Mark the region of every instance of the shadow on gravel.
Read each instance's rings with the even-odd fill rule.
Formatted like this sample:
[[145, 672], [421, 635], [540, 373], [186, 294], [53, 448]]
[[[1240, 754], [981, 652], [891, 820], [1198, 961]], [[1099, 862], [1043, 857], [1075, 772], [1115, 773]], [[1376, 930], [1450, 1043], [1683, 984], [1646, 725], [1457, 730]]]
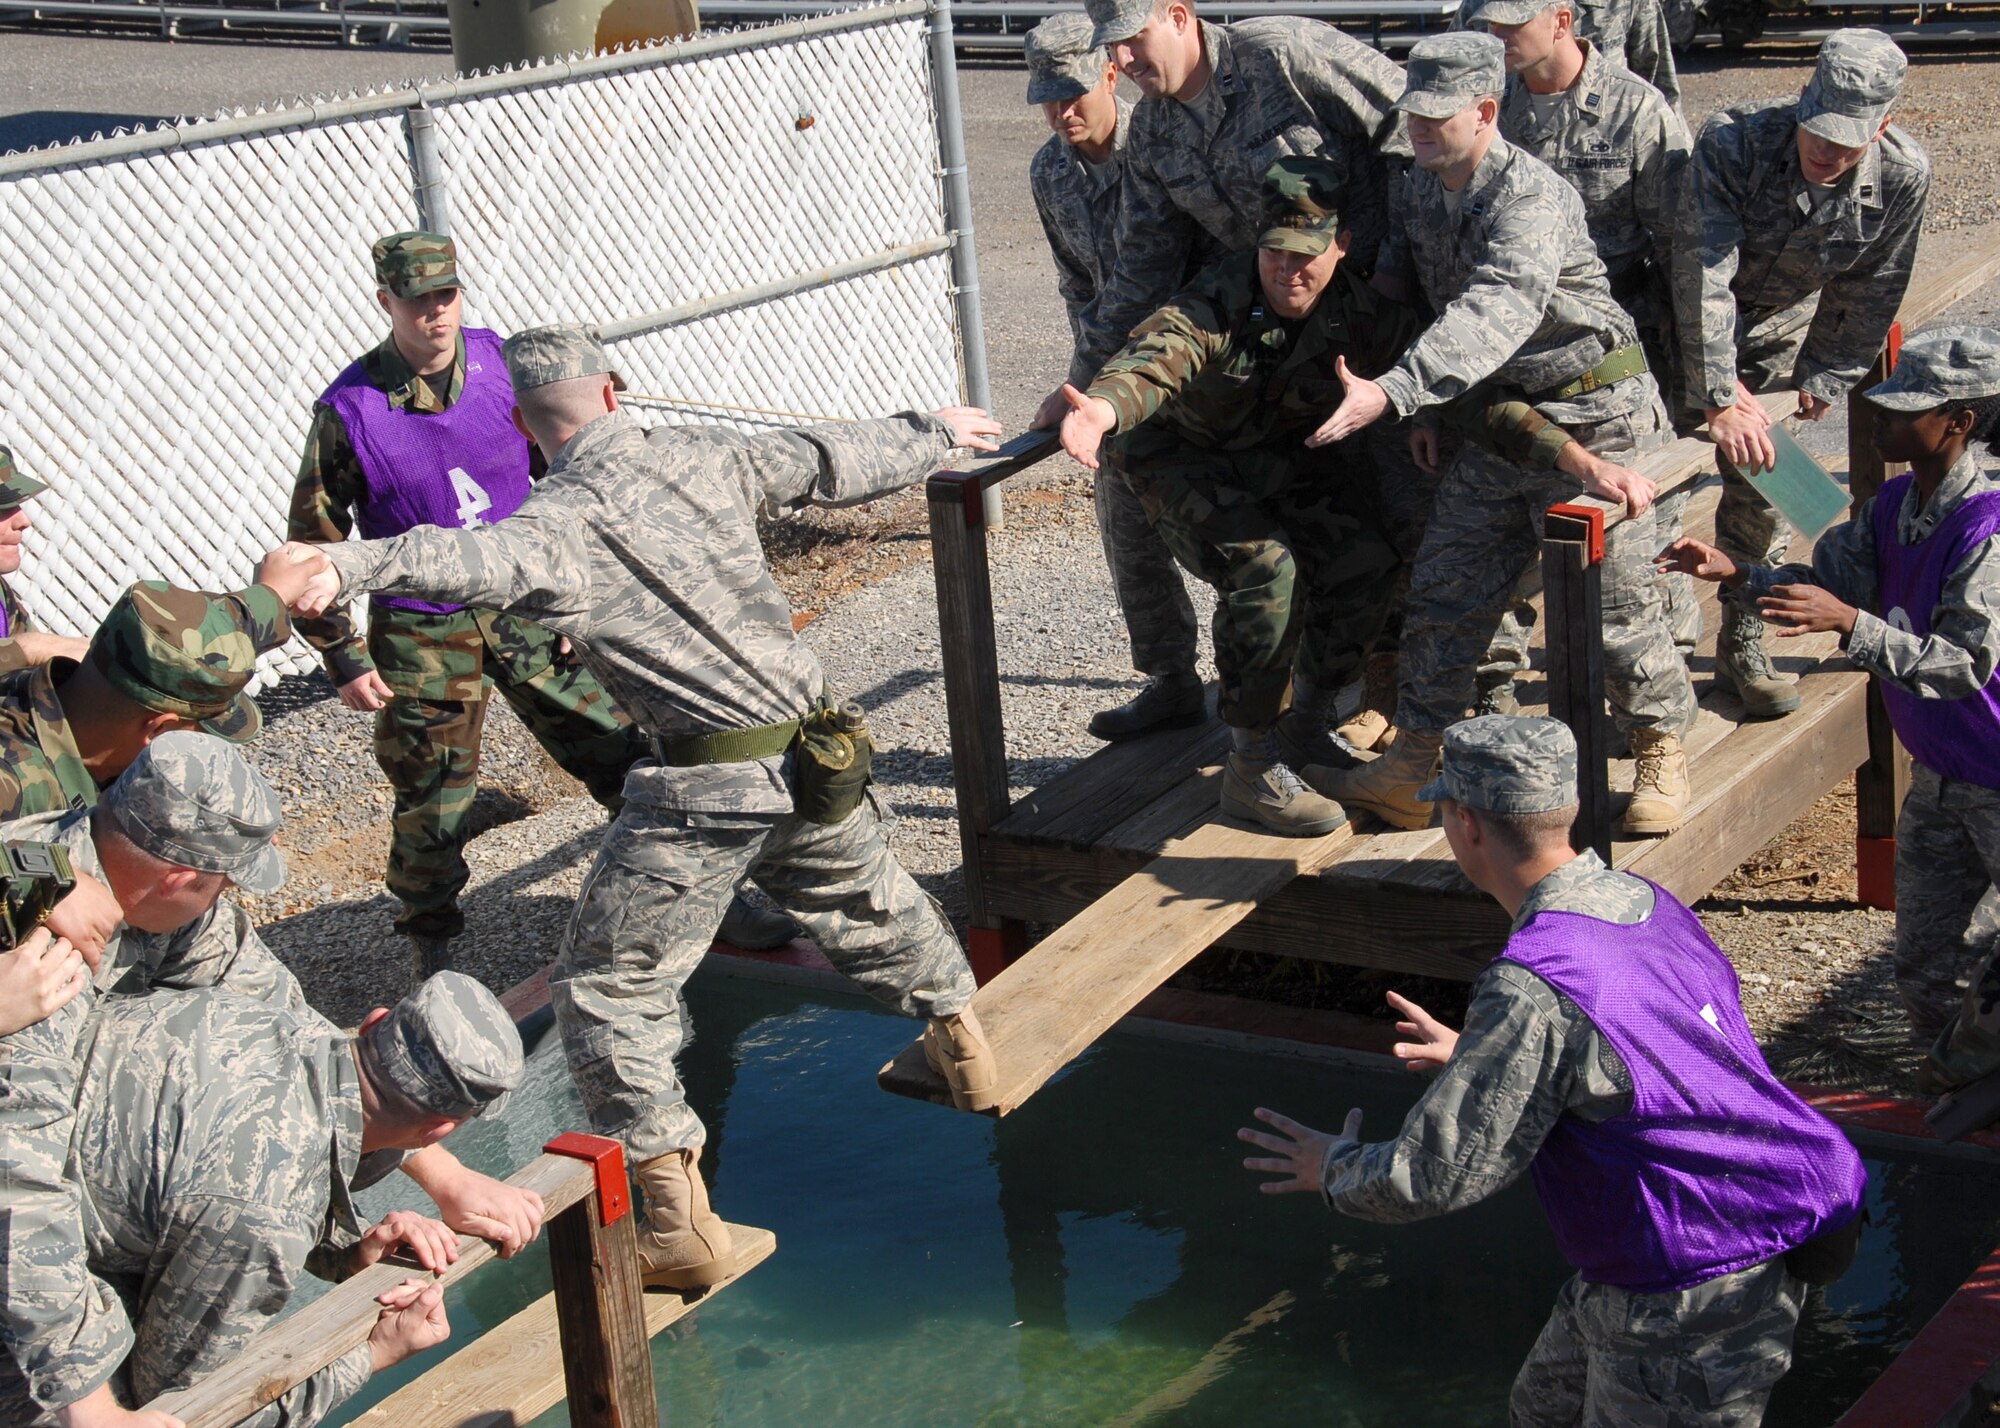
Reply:
[[1890, 958], [1885, 952], [1829, 985], [1817, 1007], [1778, 1026], [1763, 1046], [1771, 1066], [1782, 1078], [1822, 1087], [1869, 1091], [1907, 1097], [1915, 1095], [1914, 1078], [1919, 1051], [1911, 1042], [1909, 1021], [1895, 988]]

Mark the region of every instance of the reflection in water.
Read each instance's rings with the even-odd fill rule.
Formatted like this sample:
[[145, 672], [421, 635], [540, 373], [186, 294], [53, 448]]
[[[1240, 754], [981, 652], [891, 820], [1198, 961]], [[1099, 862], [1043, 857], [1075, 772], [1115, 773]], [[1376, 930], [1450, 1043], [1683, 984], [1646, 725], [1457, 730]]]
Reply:
[[[695, 1037], [680, 1072], [710, 1131], [704, 1166], [724, 1215], [778, 1232], [778, 1254], [656, 1343], [656, 1372], [674, 1425], [866, 1425], [1217, 1424], [1229, 1427], [1303, 1416], [1318, 1424], [1502, 1424], [1508, 1387], [1567, 1272], [1525, 1184], [1470, 1212], [1419, 1226], [1379, 1227], [1328, 1215], [1312, 1197], [1261, 1197], [1232, 1133], [1260, 1103], [1330, 1126], [1359, 1103], [1369, 1138], [1388, 1135], [1414, 1094], [1412, 1078], [1175, 1042], [1114, 1037], [1003, 1123], [883, 1096], [872, 1075], [912, 1035], [912, 1024], [872, 1008], [716, 975], [690, 986]], [[1808, 1308], [1795, 1369], [1776, 1394], [1768, 1424], [1825, 1424], [1870, 1381], [2000, 1236], [2000, 1183], [1950, 1166], [1870, 1162], [1872, 1227], [1854, 1272]], [[471, 1125], [452, 1146], [482, 1169], [515, 1167], [581, 1118], [553, 1037], [502, 1122]], [[546, 1259], [539, 1251], [480, 1274], [451, 1303], [460, 1340], [548, 1292]], [[395, 1178], [366, 1197], [370, 1214], [418, 1198]], [[369, 1387], [370, 1402], [408, 1374]]]

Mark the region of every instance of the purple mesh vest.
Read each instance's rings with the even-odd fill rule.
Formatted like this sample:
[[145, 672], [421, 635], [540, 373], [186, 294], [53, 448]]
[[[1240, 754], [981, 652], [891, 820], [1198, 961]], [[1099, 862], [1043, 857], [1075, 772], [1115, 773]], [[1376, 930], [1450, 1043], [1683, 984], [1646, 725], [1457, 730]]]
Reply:
[[[1884, 484], [1875, 502], [1872, 515], [1881, 616], [1895, 628], [1927, 636], [1948, 575], [1982, 542], [2000, 532], [2000, 493], [1986, 493], [1967, 498], [1926, 538], [1906, 547], [1896, 539], [1897, 516], [1914, 477], [1907, 473]], [[2000, 789], [2000, 673], [1998, 669], [1983, 688], [1968, 697], [1955, 699], [1925, 698], [1878, 682], [1895, 733], [1914, 758], [1940, 775]]]
[[[420, 413], [399, 409], [368, 379], [359, 360], [347, 368], [319, 399], [339, 415], [361, 465], [367, 493], [354, 514], [363, 537], [373, 539], [390, 538], [423, 524], [465, 529], [496, 522], [515, 512], [531, 488], [528, 445], [511, 423], [512, 391], [501, 354], [501, 338], [490, 330], [468, 328], [463, 331], [466, 370], [460, 398], [442, 413]], [[413, 611], [449, 614], [462, 605], [376, 596], [377, 603]]]
[[1649, 1294], [1681, 1289], [1764, 1262], [1854, 1218], [1862, 1207], [1866, 1176], [1860, 1158], [1842, 1134], [1770, 1073], [1741, 1010], [1735, 971], [1689, 910], [1657, 886], [1654, 912], [1645, 923], [1622, 927], [1574, 913], [1542, 912], [1512, 937], [1502, 955], [1534, 972], [1577, 1005], [1618, 1053], [1634, 1080], [1631, 1112], [1598, 1124], [1563, 1115], [1532, 1161], [1532, 1177], [1563, 1253], [1585, 1280]]

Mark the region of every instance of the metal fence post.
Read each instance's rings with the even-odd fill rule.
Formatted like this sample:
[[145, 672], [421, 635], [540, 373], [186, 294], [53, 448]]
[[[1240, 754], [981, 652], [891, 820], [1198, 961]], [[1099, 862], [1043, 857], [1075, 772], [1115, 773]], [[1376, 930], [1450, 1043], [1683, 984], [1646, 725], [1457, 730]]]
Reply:
[[421, 101], [405, 110], [405, 125], [411, 160], [419, 222], [426, 231], [448, 235], [450, 231], [450, 203], [436, 132], [435, 116], [428, 103]]
[[[991, 410], [992, 399], [984, 334], [973, 218], [955, 57], [954, 26], [950, 0], [936, 0], [931, 9], [931, 51], [937, 128], [942, 169], [944, 215], [948, 229], [953, 232], [952, 269], [967, 397], [973, 405]], [[998, 486], [988, 486], [983, 495], [987, 530], [1003, 529], [1004, 517]]]

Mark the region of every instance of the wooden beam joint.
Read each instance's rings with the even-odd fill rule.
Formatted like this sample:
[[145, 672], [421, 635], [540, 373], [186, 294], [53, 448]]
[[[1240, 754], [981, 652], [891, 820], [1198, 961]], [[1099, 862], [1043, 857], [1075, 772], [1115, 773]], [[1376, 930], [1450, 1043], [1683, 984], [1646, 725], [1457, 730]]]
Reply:
[[593, 1169], [601, 1225], [610, 1225], [632, 1211], [630, 1185], [626, 1170], [622, 1144], [614, 1139], [569, 1131], [555, 1137], [544, 1146], [544, 1153], [583, 1160], [590, 1163]]
[[1545, 517], [1544, 538], [1580, 543], [1586, 546], [1586, 564], [1602, 565], [1605, 548], [1605, 512], [1599, 508], [1579, 504], [1559, 503], [1548, 509]]
[[984, 525], [984, 483], [978, 473], [951, 471], [933, 474], [926, 482], [927, 498], [936, 505], [959, 505], [967, 529], [981, 529]]

